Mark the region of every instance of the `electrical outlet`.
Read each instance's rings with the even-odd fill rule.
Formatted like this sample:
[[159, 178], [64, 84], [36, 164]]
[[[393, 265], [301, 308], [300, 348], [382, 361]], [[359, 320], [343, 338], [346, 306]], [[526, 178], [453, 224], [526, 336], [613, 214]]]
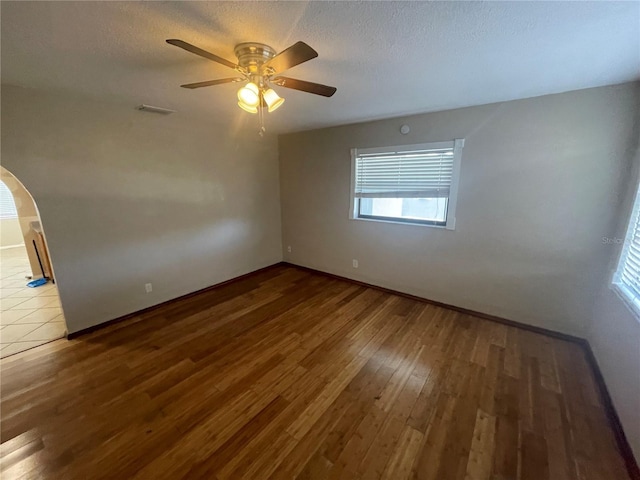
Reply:
[[359, 264], [357, 259], [354, 259], [352, 260], [353, 268], [358, 268]]
[[152, 284], [150, 283], [146, 283], [145, 286], [146, 293], [148, 293], [152, 292]]
[[293, 247], [289, 246], [287, 248], [288, 253], [291, 253], [292, 252], [292, 248]]

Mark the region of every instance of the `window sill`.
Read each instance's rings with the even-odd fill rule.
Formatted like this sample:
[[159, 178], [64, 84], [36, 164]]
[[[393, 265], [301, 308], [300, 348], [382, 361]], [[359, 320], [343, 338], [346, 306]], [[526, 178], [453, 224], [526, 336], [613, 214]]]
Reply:
[[364, 221], [369, 222], [382, 223], [400, 225], [418, 227], [425, 227], [438, 229], [443, 230], [455, 230], [455, 225], [434, 225], [422, 223], [418, 223], [398, 221], [380, 219], [372, 218], [363, 218], [354, 216], [349, 218], [351, 220]]

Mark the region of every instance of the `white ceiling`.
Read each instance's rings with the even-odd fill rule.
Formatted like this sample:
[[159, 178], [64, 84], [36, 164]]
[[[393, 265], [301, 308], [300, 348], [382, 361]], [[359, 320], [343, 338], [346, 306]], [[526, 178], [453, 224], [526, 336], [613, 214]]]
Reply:
[[339, 91], [330, 99], [277, 87], [286, 101], [281, 109], [267, 116], [267, 128], [272, 132], [288, 132], [338, 124], [522, 98], [636, 80], [640, 79], [640, 2], [168, 2], [1, 2], [1, 38], [2, 82], [41, 89], [71, 91], [113, 101], [151, 104], [189, 113], [210, 114], [215, 121], [241, 122], [253, 128], [255, 123], [240, 119], [248, 115], [236, 106], [237, 83], [188, 91], [179, 84], [233, 76], [233, 71], [164, 43], [166, 38], [179, 38], [234, 61], [233, 46], [242, 41], [265, 42], [279, 51], [301, 39], [318, 51], [320, 57], [286, 72], [289, 76], [336, 86]]

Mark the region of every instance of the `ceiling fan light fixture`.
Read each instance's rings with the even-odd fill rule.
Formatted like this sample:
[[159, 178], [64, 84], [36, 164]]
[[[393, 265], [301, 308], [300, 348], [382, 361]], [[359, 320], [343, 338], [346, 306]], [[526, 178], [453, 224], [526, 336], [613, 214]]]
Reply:
[[257, 106], [253, 106], [245, 104], [241, 99], [238, 103], [238, 106], [245, 111], [249, 113], [255, 114], [259, 113], [258, 112]]
[[185, 84], [181, 85], [182, 88], [193, 89], [236, 82], [248, 82], [237, 91], [238, 105], [242, 110], [252, 114], [258, 114], [261, 127], [259, 134], [264, 135], [264, 108], [271, 112], [275, 111], [284, 103], [284, 99], [279, 96], [273, 89], [268, 87], [271, 83], [283, 87], [326, 97], [330, 97], [336, 92], [336, 88], [302, 80], [281, 76], [282, 72], [313, 59], [317, 57], [318, 53], [306, 43], [299, 41], [279, 53], [267, 45], [256, 42], [246, 42], [236, 45], [234, 52], [237, 58], [237, 63], [233, 62], [179, 39], [166, 39], [167, 43], [190, 53], [214, 62], [234, 70], [236, 76]]
[[260, 94], [258, 86], [253, 83], [254, 82], [249, 82], [248, 84], [238, 90], [238, 97], [239, 101], [250, 107], [257, 107], [260, 101]]
[[278, 108], [284, 103], [285, 99], [280, 97], [273, 89], [269, 89], [263, 92], [263, 97], [268, 107], [268, 112], [273, 112]]

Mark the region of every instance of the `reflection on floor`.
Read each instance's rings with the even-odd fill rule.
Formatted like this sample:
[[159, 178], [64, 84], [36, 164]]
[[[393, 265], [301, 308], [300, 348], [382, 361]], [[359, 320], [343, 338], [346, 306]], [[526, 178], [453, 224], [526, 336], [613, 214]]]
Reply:
[[57, 288], [54, 284], [50, 283], [34, 288], [30, 288], [25, 285], [30, 281], [24, 277], [31, 274], [27, 253], [25, 247], [17, 247], [0, 250], [0, 358], [64, 337], [66, 328], [60, 304]]

